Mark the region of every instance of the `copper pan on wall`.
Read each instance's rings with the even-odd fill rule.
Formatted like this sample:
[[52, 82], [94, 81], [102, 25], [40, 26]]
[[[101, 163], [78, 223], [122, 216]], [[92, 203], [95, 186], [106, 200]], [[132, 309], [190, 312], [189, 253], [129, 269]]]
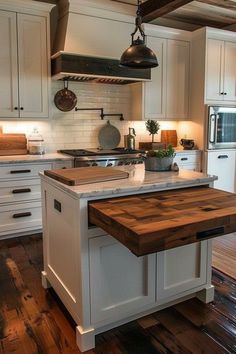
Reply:
[[61, 90], [60, 90], [55, 94], [54, 99], [55, 106], [61, 111], [66, 112], [70, 111], [74, 109], [77, 103], [77, 97], [74, 92], [68, 89], [68, 81], [66, 80], [64, 80], [64, 88]]

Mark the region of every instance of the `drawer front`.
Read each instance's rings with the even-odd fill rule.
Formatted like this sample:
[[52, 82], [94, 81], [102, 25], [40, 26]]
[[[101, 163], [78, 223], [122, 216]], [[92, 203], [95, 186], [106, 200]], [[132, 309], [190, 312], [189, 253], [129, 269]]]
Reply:
[[34, 179], [30, 180], [22, 180], [1, 182], [0, 185], [0, 203], [4, 203], [21, 202], [33, 200], [42, 198], [41, 197], [41, 190], [40, 183], [39, 179]]
[[176, 155], [174, 159], [174, 163], [175, 161], [178, 165], [193, 164], [199, 164], [200, 162], [200, 155], [198, 154], [189, 154], [181, 153]]
[[12, 234], [10, 233], [25, 231], [33, 229], [42, 228], [41, 202], [35, 202], [33, 203], [27, 203], [15, 205], [10, 209], [8, 206], [0, 207], [0, 234], [3, 233]]
[[39, 172], [47, 169], [51, 169], [52, 164], [51, 163], [37, 164], [25, 164], [21, 163], [23, 164], [10, 164], [6, 166], [5, 165], [0, 167], [0, 179], [8, 179], [6, 180], [13, 179], [22, 179], [34, 177], [38, 177]]

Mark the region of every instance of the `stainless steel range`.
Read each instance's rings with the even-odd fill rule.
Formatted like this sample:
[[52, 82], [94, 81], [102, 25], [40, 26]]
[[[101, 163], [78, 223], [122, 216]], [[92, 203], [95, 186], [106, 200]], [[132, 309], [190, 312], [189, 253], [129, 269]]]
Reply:
[[111, 150], [87, 149], [74, 149], [60, 150], [59, 152], [70, 155], [74, 157], [74, 167], [81, 167], [98, 166], [109, 167], [116, 166], [128, 165], [143, 164], [143, 159], [142, 154], [145, 152], [142, 150], [127, 150], [123, 148], [116, 148]]

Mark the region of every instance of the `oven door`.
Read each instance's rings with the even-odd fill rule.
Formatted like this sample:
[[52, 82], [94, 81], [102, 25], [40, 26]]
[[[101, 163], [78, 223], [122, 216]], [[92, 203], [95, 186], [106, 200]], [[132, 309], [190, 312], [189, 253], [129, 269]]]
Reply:
[[210, 106], [208, 112], [208, 149], [219, 149], [236, 148], [236, 107], [228, 107]]

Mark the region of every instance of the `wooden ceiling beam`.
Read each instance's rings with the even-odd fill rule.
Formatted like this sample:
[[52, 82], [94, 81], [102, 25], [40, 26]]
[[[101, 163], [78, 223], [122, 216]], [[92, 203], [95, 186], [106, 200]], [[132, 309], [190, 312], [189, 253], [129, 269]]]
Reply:
[[141, 13], [143, 22], [150, 22], [155, 19], [159, 17], [161, 17], [179, 8], [193, 1], [194, 0], [147, 0], [141, 4]]

